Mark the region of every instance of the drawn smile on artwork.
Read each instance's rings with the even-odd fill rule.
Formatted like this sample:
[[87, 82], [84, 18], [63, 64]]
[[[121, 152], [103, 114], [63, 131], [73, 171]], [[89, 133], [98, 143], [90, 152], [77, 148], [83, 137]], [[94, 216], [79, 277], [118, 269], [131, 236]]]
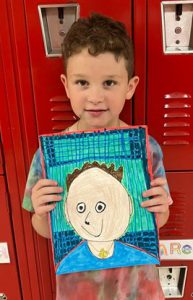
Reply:
[[[90, 228], [88, 229], [81, 225], [81, 226], [86, 232], [94, 237], [98, 237], [102, 234], [103, 226], [103, 221], [102, 219], [102, 223], [100, 227], [101, 227], [99, 234], [89, 232], [91, 231], [89, 230], [93, 228]], [[86, 221], [85, 222], [86, 224], [90, 226], [90, 223]]]
[[132, 212], [132, 199], [124, 187], [121, 183], [122, 173], [122, 166], [117, 171], [112, 163], [110, 167], [105, 164], [100, 165], [97, 161], [92, 163], [86, 163], [81, 170], [77, 169], [71, 174], [67, 178], [68, 195], [65, 204], [65, 215], [69, 223], [80, 237], [86, 241], [91, 252], [96, 256], [103, 259], [113, 255], [114, 247], [114, 241], [121, 237], [127, 229]]

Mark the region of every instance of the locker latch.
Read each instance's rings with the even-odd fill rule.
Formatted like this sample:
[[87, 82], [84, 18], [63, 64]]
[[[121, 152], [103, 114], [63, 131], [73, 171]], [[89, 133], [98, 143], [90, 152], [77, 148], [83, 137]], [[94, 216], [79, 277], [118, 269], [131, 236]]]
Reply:
[[0, 293], [0, 300], [4, 299], [2, 300], [8, 300], [7, 296], [3, 293]]
[[45, 51], [47, 57], [56, 57], [61, 56], [61, 46], [64, 37], [74, 21], [76, 21], [79, 17], [79, 5], [75, 3], [70, 4], [52, 5], [39, 5], [38, 8], [40, 20]]
[[162, 25], [163, 47], [164, 53], [171, 54], [183, 54], [181, 53], [189, 54], [193, 54], [193, 1], [187, 1], [176, 1], [161, 1]]

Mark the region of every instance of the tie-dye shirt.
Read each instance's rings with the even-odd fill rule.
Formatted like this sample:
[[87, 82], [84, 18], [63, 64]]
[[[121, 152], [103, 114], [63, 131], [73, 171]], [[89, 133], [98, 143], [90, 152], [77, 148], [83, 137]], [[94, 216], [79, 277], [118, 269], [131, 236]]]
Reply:
[[[91, 271], [76, 273], [61, 275], [56, 275], [57, 293], [56, 300], [125, 300], [162, 300], [164, 298], [158, 275], [158, 271], [155, 265], [143, 265], [141, 266], [137, 266], [95, 271]], [[40, 149], [35, 154], [31, 165], [27, 181], [23, 202], [23, 208], [29, 211], [33, 212], [33, 209], [31, 199], [31, 192], [33, 187], [42, 176], [42, 168], [40, 154]], [[156, 141], [151, 137], [149, 137], [150, 151], [150, 155], [152, 164], [153, 176], [154, 178], [161, 177], [165, 177], [165, 172], [162, 159], [162, 152], [160, 147]], [[168, 201], [170, 205], [172, 200], [168, 195]], [[166, 184], [165, 188], [168, 193], [169, 194], [168, 185]]]

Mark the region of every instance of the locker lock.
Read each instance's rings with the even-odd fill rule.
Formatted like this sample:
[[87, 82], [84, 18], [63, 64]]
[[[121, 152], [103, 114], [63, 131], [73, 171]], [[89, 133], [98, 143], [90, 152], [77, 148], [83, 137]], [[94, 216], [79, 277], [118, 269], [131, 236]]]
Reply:
[[46, 57], [61, 57], [61, 46], [64, 37], [68, 31], [71, 26], [73, 22], [79, 18], [79, 5], [75, 3], [70, 4], [52, 5], [39, 5], [38, 8], [43, 39]]
[[0, 293], [0, 300], [8, 300], [7, 296], [3, 293]]
[[175, 53], [182, 54], [182, 53], [189, 54], [193, 54], [193, 1], [177, 0], [179, 1], [162, 1], [161, 4], [162, 26], [163, 47], [164, 53], [171, 54]]

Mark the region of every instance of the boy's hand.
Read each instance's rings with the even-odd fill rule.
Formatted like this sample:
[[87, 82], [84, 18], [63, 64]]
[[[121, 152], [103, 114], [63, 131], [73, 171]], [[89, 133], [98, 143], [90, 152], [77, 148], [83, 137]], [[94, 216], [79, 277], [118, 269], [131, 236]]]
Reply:
[[152, 197], [152, 199], [146, 200], [141, 203], [141, 206], [147, 209], [148, 211], [158, 213], [165, 213], [169, 211], [168, 195], [164, 188], [164, 185], [167, 183], [165, 178], [163, 178], [159, 177], [151, 181], [151, 188], [143, 193], [143, 197]]
[[31, 197], [34, 210], [35, 214], [40, 218], [44, 217], [48, 214], [47, 213], [54, 209], [56, 205], [55, 202], [60, 201], [63, 197], [59, 194], [62, 193], [63, 189], [57, 185], [57, 182], [49, 179], [40, 179], [33, 188]]

